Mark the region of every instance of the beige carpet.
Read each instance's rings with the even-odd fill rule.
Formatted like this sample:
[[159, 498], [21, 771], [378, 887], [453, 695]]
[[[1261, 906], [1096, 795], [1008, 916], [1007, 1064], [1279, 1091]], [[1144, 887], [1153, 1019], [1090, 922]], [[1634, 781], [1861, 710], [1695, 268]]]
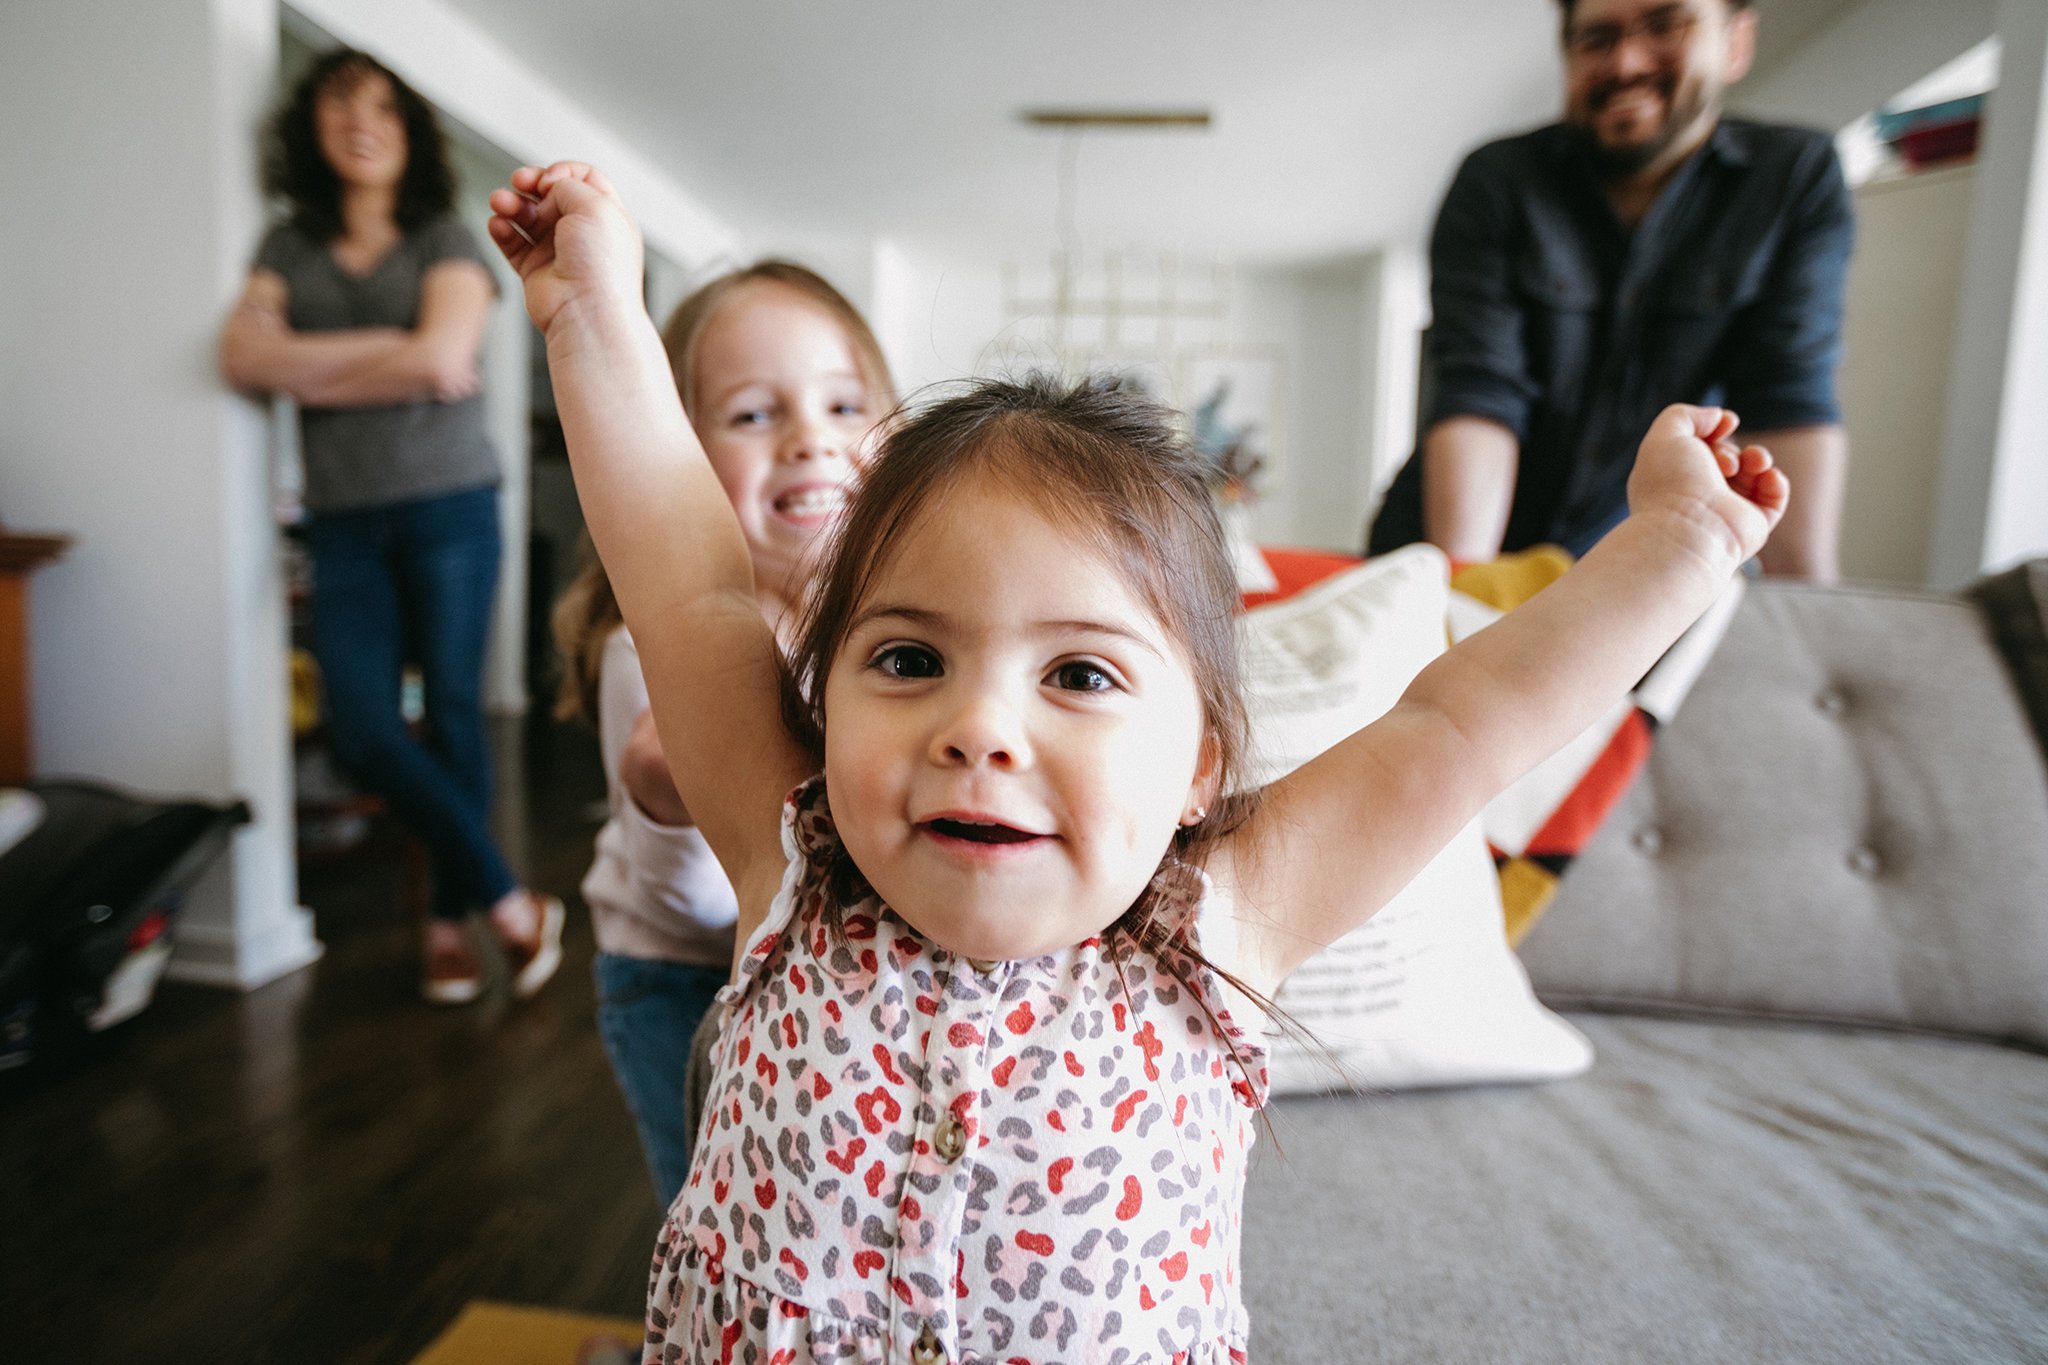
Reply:
[[640, 1321], [481, 1301], [468, 1304], [456, 1319], [411, 1365], [615, 1365], [638, 1360], [637, 1345], [645, 1335]]

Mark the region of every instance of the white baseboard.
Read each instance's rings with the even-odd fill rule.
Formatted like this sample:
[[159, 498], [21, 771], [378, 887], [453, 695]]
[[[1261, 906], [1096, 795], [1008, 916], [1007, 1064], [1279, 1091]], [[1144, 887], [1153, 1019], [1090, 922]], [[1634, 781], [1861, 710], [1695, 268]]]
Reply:
[[280, 916], [262, 933], [249, 939], [214, 925], [180, 924], [175, 935], [175, 951], [166, 976], [177, 981], [248, 991], [319, 961], [326, 948], [314, 935], [312, 912], [301, 905]]

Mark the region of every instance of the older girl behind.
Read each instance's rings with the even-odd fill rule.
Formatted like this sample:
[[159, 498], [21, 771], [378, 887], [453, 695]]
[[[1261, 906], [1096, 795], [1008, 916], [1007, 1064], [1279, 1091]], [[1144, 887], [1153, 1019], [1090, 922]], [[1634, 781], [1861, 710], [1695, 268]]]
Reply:
[[[590, 723], [600, 734], [610, 814], [581, 890], [592, 911], [599, 951], [595, 964], [600, 1031], [664, 1207], [673, 1199], [689, 1170], [691, 1137], [683, 1113], [691, 1037], [730, 975], [737, 905], [731, 885], [679, 797], [651, 717], [639, 659], [602, 565], [589, 553], [584, 570], [557, 605], [553, 625], [567, 668], [556, 714]], [[869, 431], [892, 406], [892, 383], [884, 356], [859, 312], [824, 279], [800, 265], [770, 259], [711, 281], [681, 303], [664, 330], [663, 342], [681, 399], [744, 531], [763, 619], [778, 630], [810, 584], [814, 551], [835, 523], [845, 488], [862, 463]]]

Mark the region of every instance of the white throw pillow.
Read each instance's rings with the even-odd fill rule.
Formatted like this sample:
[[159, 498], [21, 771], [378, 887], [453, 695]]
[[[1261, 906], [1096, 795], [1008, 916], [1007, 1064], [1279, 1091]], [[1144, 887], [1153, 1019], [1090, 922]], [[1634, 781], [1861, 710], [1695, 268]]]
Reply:
[[[1536, 1002], [1521, 965], [1507, 947], [1498, 878], [1476, 820], [1367, 923], [1306, 961], [1280, 986], [1275, 1002], [1315, 1036], [1310, 1045], [1271, 1029], [1273, 1091], [1280, 1094], [1342, 1088], [1395, 1089], [1552, 1079], [1581, 1073], [1591, 1065], [1592, 1049], [1582, 1034]], [[1345, 570], [1291, 597], [1245, 613], [1240, 629], [1254, 748], [1251, 783], [1264, 784], [1298, 766], [1388, 711], [1414, 677], [1446, 647], [1449, 565], [1440, 552], [1420, 544]]]

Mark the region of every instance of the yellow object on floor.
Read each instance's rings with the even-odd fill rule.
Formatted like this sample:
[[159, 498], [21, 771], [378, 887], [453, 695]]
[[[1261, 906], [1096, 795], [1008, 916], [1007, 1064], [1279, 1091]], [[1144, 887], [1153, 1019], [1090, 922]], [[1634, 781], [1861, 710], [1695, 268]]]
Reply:
[[[637, 1362], [645, 1328], [640, 1321], [481, 1301], [469, 1303], [455, 1320], [411, 1365], [585, 1365], [605, 1365], [623, 1359]], [[615, 1347], [622, 1343], [628, 1348], [623, 1357]]]

